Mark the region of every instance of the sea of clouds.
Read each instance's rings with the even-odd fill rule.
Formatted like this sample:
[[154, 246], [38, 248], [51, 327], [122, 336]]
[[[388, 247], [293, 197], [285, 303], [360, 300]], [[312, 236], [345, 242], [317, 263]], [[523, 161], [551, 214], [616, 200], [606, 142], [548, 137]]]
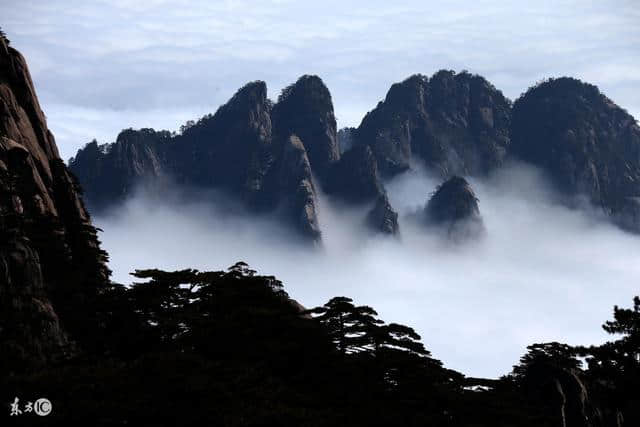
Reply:
[[470, 179], [478, 197], [488, 235], [478, 241], [455, 245], [409, 219], [423, 206], [440, 181], [416, 167], [386, 183], [392, 205], [400, 213], [400, 239], [371, 234], [361, 222], [367, 207], [352, 208], [320, 195], [319, 217], [323, 232], [323, 247], [315, 250], [297, 245], [287, 229], [269, 216], [255, 217], [216, 194], [186, 194], [177, 189], [155, 197], [141, 192], [107, 214], [95, 217], [105, 248], [110, 254], [114, 280], [128, 285], [133, 279], [128, 273], [137, 268], [161, 268], [169, 270], [192, 267], [204, 270], [221, 270], [242, 259], [263, 274], [273, 274], [282, 280], [288, 293], [307, 307], [321, 305], [335, 295], [351, 296], [357, 304], [372, 305], [385, 321], [408, 324], [418, 330], [427, 348], [447, 366], [472, 376], [496, 377], [508, 372], [531, 343], [553, 341], [587, 345], [603, 342], [607, 337], [600, 325], [611, 317], [613, 305], [629, 306], [633, 296], [639, 294], [640, 266], [638, 259], [640, 238], [617, 229], [594, 211], [567, 209], [537, 170], [521, 165], [511, 165], [484, 179]]

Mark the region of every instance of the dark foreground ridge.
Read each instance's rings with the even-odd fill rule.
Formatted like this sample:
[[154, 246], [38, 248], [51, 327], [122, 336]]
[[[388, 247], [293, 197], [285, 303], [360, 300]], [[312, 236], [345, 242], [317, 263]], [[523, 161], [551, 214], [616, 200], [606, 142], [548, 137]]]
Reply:
[[[81, 199], [78, 186], [63, 164], [36, 98], [25, 61], [0, 34], [0, 402], [4, 402], [0, 417], [21, 424], [73, 425], [78, 423], [100, 426], [124, 425], [323, 426], [423, 426], [628, 427], [640, 425], [640, 297], [630, 309], [615, 307], [613, 318], [602, 326], [617, 339], [597, 347], [577, 348], [558, 343], [533, 344], [509, 374], [497, 380], [470, 378], [449, 369], [432, 356], [412, 327], [382, 321], [372, 307], [359, 306], [347, 297], [335, 297], [322, 306], [307, 310], [289, 297], [276, 277], [259, 275], [243, 263], [213, 272], [144, 270], [133, 273], [141, 281], [128, 288], [110, 282], [106, 260]], [[187, 179], [207, 185], [221, 178], [230, 191], [241, 189], [250, 202], [264, 207], [262, 188], [276, 188], [296, 216], [312, 235], [315, 185], [309, 171], [317, 164], [330, 175], [336, 161], [333, 133], [311, 134], [330, 150], [307, 150], [299, 135], [289, 133], [299, 122], [272, 123], [261, 82], [246, 86], [203, 127], [194, 126], [182, 132], [185, 144], [190, 133], [209, 132], [225, 143], [212, 150], [198, 145], [199, 137], [188, 142], [201, 163]], [[153, 170], [160, 177], [165, 167], [183, 161], [179, 153], [166, 157], [174, 148], [170, 135], [151, 131], [129, 132], [111, 149], [90, 148], [120, 161], [112, 164], [126, 176], [140, 176]], [[373, 183], [370, 197], [378, 197], [370, 220], [393, 233], [395, 217], [383, 192]], [[42, 420], [26, 404], [44, 396], [52, 402], [52, 412]], [[317, 81], [309, 77], [301, 86], [315, 94], [294, 105], [296, 110], [305, 108], [306, 99], [327, 98]], [[205, 169], [207, 162], [219, 162], [220, 155], [236, 167], [227, 174]], [[374, 150], [366, 146], [354, 155], [355, 163], [370, 163]], [[141, 141], [143, 135], [166, 147], [155, 151]], [[251, 161], [236, 152], [240, 148], [252, 154]], [[279, 102], [297, 94], [292, 88]], [[332, 128], [328, 118], [318, 128]], [[106, 163], [96, 162], [96, 175]], [[286, 137], [268, 140], [269, 133]], [[238, 131], [245, 139], [235, 140]]]
[[[469, 378], [444, 366], [431, 356], [412, 327], [382, 321], [372, 307], [359, 306], [347, 297], [335, 297], [320, 307], [307, 310], [289, 298], [277, 278], [259, 275], [240, 262], [225, 271], [203, 272], [192, 270], [169, 272], [158, 270], [136, 271], [134, 275], [141, 281], [130, 288], [111, 286], [102, 295], [96, 307], [103, 324], [99, 335], [78, 344], [88, 349], [63, 363], [51, 364], [40, 370], [18, 370], [4, 363], [5, 375], [0, 380], [0, 400], [9, 403], [17, 397], [47, 396], [55, 408], [47, 421], [62, 426], [70, 419], [90, 421], [92, 425], [158, 425], [292, 426], [516, 426], [611, 427], [636, 426], [640, 419], [636, 404], [640, 398], [640, 337], [637, 326], [640, 321], [640, 299], [635, 299], [633, 309], [615, 309], [614, 319], [603, 325], [608, 332], [619, 335], [619, 339], [598, 347], [576, 348], [555, 342], [532, 345], [509, 374], [497, 380]], [[584, 368], [577, 357], [586, 357], [587, 364]], [[101, 341], [98, 347], [90, 340]]]

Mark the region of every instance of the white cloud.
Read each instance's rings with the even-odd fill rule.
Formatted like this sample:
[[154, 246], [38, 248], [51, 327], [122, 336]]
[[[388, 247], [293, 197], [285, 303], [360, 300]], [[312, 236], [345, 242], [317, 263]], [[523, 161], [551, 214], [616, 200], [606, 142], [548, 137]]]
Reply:
[[130, 284], [133, 268], [178, 268], [222, 269], [242, 259], [264, 274], [274, 274], [283, 281], [289, 294], [307, 306], [321, 305], [333, 296], [344, 295], [376, 308], [384, 320], [409, 324], [422, 335], [425, 346], [448, 366], [469, 375], [494, 377], [507, 373], [531, 343], [555, 340], [583, 346], [601, 342], [607, 337], [599, 326], [611, 317], [612, 305], [628, 306], [636, 293], [640, 270], [636, 257], [640, 238], [625, 233], [589, 214], [567, 209], [554, 203], [554, 197], [535, 170], [514, 166], [485, 181], [474, 181], [488, 234], [484, 241], [454, 247], [408, 220], [405, 215], [422, 206], [438, 182], [418, 172], [398, 177], [388, 185], [391, 201], [401, 214], [401, 241], [371, 236], [362, 229], [362, 210], [347, 209], [322, 197], [320, 215], [325, 245], [325, 251], [302, 250], [288, 242], [288, 231], [267, 218], [223, 214], [216, 206], [229, 206], [223, 202], [211, 206], [183, 200], [173, 204], [164, 192], [161, 201], [138, 196], [111, 215], [95, 218], [96, 224], [105, 230], [101, 237], [110, 255], [115, 280]]

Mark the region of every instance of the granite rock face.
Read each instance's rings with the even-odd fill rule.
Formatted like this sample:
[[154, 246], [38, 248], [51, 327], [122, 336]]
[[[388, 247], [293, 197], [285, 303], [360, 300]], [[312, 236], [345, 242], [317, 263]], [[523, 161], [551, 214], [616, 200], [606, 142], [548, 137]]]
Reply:
[[[321, 188], [366, 202], [373, 201], [384, 193], [371, 153], [358, 150], [341, 162], [336, 130], [336, 123], [330, 93], [318, 76], [304, 76], [284, 90], [275, 105], [268, 99], [265, 83], [258, 81], [247, 84], [216, 112], [184, 127], [179, 135], [147, 129], [122, 131], [115, 143], [99, 146], [93, 142], [84, 147], [70, 162], [70, 168], [81, 180], [90, 208], [99, 211], [131, 195], [137, 185], [156, 186], [166, 178], [183, 185], [204, 189], [216, 189], [244, 202], [252, 210], [258, 212], [277, 212], [301, 234], [314, 241], [319, 241], [321, 236], [317, 212], [317, 192]], [[345, 182], [355, 174], [361, 179], [355, 183]], [[341, 178], [336, 179], [335, 172], [342, 173]], [[351, 167], [359, 168], [354, 172]]]
[[469, 183], [462, 177], [454, 176], [439, 186], [426, 205], [424, 214], [427, 223], [444, 229], [452, 240], [461, 241], [482, 236], [485, 231], [479, 208], [478, 200]]
[[542, 417], [561, 427], [621, 427], [625, 425], [621, 412], [606, 404], [595, 399], [592, 394], [593, 384], [586, 381], [583, 374], [579, 370], [572, 368], [552, 366], [536, 367], [523, 386], [528, 399], [538, 408]]
[[420, 75], [414, 75], [402, 82], [392, 85], [384, 100], [373, 110], [366, 115], [356, 133], [356, 143], [371, 146], [382, 174], [386, 176], [397, 174], [409, 168], [414, 157], [420, 160], [430, 169], [445, 177], [455, 174], [473, 175], [486, 173], [501, 165], [509, 145], [510, 101], [482, 77], [464, 72], [457, 74], [451, 71], [439, 71], [430, 78]]
[[399, 233], [398, 214], [393, 210], [386, 194], [383, 194], [378, 197], [373, 207], [368, 214], [367, 218], [367, 222], [370, 228], [378, 231], [384, 234], [391, 235], [398, 235]]
[[317, 205], [316, 192], [311, 173], [311, 167], [308, 155], [302, 141], [296, 136], [292, 135], [286, 141], [283, 147], [281, 162], [278, 169], [279, 177], [279, 192], [285, 196], [285, 210], [291, 217], [293, 224], [307, 236], [311, 237], [315, 241], [319, 241], [321, 234], [317, 216]]
[[346, 127], [341, 129], [337, 132], [338, 145], [341, 153], [348, 151], [353, 146], [354, 142], [354, 137], [356, 128], [350, 127]]
[[325, 182], [324, 190], [331, 195], [352, 204], [375, 203], [368, 214], [366, 222], [371, 230], [385, 234], [397, 235], [399, 231], [398, 216], [389, 202], [382, 180], [378, 172], [377, 162], [370, 147], [365, 145], [352, 146], [348, 151], [344, 153], [339, 162], [335, 163], [328, 178]]
[[0, 36], [0, 358], [3, 362], [20, 361], [25, 365], [43, 363], [66, 355], [72, 347], [69, 337], [80, 338], [85, 331], [73, 320], [84, 312], [83, 301], [95, 294], [108, 278], [109, 272], [106, 266], [106, 253], [101, 250], [96, 235], [82, 201], [78, 185], [59, 156], [53, 136], [47, 127], [45, 116], [40, 108], [26, 63], [23, 57]]
[[[254, 211], [278, 211], [289, 223], [294, 217], [293, 228], [306, 237], [314, 241], [320, 239], [316, 210], [316, 190], [312, 174], [311, 164], [313, 157], [319, 168], [328, 167], [338, 156], [332, 105], [328, 92], [318, 77], [305, 76], [285, 91], [279, 103], [274, 106], [268, 97], [265, 82], [258, 81], [247, 84], [214, 114], [206, 116], [182, 129], [182, 133], [177, 135], [148, 129], [123, 131], [115, 143], [103, 146], [91, 143], [78, 152], [77, 156], [70, 160], [70, 168], [81, 180], [91, 207], [97, 211], [132, 194], [137, 185], [161, 188], [164, 180], [170, 179], [181, 185], [202, 189], [215, 189], [243, 202]], [[298, 111], [305, 117], [295, 120], [289, 119], [285, 113], [290, 110]], [[306, 129], [301, 125], [305, 119], [316, 125]], [[315, 122], [309, 118], [315, 114], [319, 117]]]
[[273, 109], [273, 118], [275, 125], [275, 133], [277, 137], [285, 138], [291, 135], [296, 135], [303, 141], [308, 154], [310, 163], [315, 173], [322, 178], [326, 176], [330, 166], [340, 158], [340, 150], [337, 137], [336, 124], [331, 96], [329, 91], [320, 78], [316, 76], [305, 75], [301, 77], [293, 84], [284, 89]]
[[370, 146], [357, 146], [344, 153], [340, 161], [335, 164], [328, 180], [325, 185], [325, 190], [330, 194], [334, 194], [348, 202], [359, 203], [375, 200], [386, 191], [385, 190], [378, 172], [377, 163]]
[[569, 195], [584, 195], [595, 205], [599, 206], [624, 228], [640, 233], [640, 205], [638, 201], [640, 194], [640, 128], [634, 118], [603, 95], [596, 87], [571, 78], [560, 78], [546, 81], [530, 89], [514, 103], [512, 131], [513, 155], [540, 167], [549, 173], [558, 189]]
[[[121, 202], [129, 194], [135, 191], [135, 185], [152, 182], [165, 175], [161, 144], [165, 143], [169, 137], [168, 132], [157, 132], [152, 129], [142, 129], [138, 131], [128, 129], [122, 131], [118, 136], [115, 143], [100, 145], [94, 140], [78, 151], [73, 164], [82, 165], [74, 169], [74, 173], [82, 184], [92, 189], [92, 195], [89, 206], [90, 210], [99, 210], [107, 208], [115, 202]], [[107, 175], [110, 180], [104, 180]]]

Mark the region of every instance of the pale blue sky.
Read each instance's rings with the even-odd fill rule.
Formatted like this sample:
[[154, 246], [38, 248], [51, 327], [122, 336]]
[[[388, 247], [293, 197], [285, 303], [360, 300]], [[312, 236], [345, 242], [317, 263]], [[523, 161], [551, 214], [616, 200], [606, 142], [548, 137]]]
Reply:
[[165, 1], [1, 0], [0, 22], [15, 46], [27, 57], [40, 99], [65, 159], [74, 154], [76, 149], [94, 137], [103, 142], [113, 141], [119, 130], [131, 126], [176, 129], [182, 122], [213, 111], [247, 81], [259, 79], [267, 81], [270, 96], [275, 98], [280, 90], [306, 72], [320, 75], [331, 90], [340, 126], [355, 125], [385, 94], [391, 84], [415, 73], [431, 74], [439, 69], [468, 70], [485, 76], [513, 100], [534, 82], [550, 76], [571, 75], [591, 82], [635, 116], [640, 117], [640, 3], [633, 0], [604, 1], [566, 0], [523, 2], [485, 0], [407, 1], [396, 4], [386, 1], [335, 1], [309, 2], [282, 0], [266, 1]]

